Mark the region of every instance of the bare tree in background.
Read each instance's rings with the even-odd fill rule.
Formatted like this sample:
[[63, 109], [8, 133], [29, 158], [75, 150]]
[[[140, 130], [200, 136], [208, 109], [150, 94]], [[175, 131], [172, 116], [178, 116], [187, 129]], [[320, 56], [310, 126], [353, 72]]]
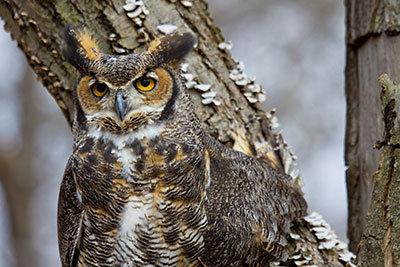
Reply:
[[32, 101], [34, 92], [30, 89], [36, 81], [35, 80], [30, 69], [26, 66], [24, 73], [24, 77], [17, 89], [19, 96], [18, 98], [21, 103], [21, 132], [22, 134], [21, 143], [18, 143], [18, 147], [14, 147], [15, 153], [0, 154], [0, 167], [1, 171], [0, 176], [2, 184], [6, 193], [6, 199], [9, 206], [11, 227], [14, 244], [10, 244], [10, 246], [15, 246], [16, 262], [17, 266], [39, 266], [37, 259], [33, 242], [33, 232], [32, 215], [29, 204], [31, 201], [38, 179], [35, 175], [33, 166], [35, 154], [35, 145], [33, 133], [39, 125], [40, 111], [35, 107], [35, 103]]
[[[241, 81], [229, 78], [234, 69], [236, 74], [242, 71], [223, 44], [223, 38], [219, 30], [213, 23], [207, 10], [207, 5], [203, 0], [191, 1], [169, 1], [149, 0], [144, 2], [149, 14], [143, 10], [139, 12], [136, 7], [125, 6], [125, 2], [120, 0], [74, 1], [61, 1], [56, 3], [45, 1], [3, 0], [0, 4], [0, 15], [6, 23], [6, 27], [25, 54], [30, 64], [50, 93], [54, 98], [70, 125], [73, 119], [72, 88], [77, 75], [71, 66], [66, 63], [60, 55], [62, 40], [60, 34], [62, 28], [68, 24], [84, 24], [92, 34], [96, 36], [105, 52], [112, 53], [128, 53], [142, 48], [163, 30], [159, 26], [166, 23], [173, 24], [181, 31], [191, 31], [197, 36], [198, 44], [196, 51], [188, 59], [189, 66], [188, 71], [197, 77], [196, 83], [206, 83], [212, 85], [218, 96], [210, 105], [205, 105], [200, 92], [191, 89], [191, 95], [197, 113], [206, 131], [227, 145], [232, 146], [243, 140], [248, 141], [257, 158], [271, 162], [276, 167], [293, 174], [293, 159], [279, 134], [274, 134], [271, 129], [274, 114], [267, 114], [259, 108], [258, 103], [262, 98], [262, 94], [250, 90], [249, 85], [256, 86], [252, 81]], [[340, 242], [329, 238], [329, 226], [315, 215], [299, 221], [292, 228], [293, 233], [288, 246], [291, 254], [290, 261], [295, 264], [314, 264], [320, 266], [342, 266], [349, 262], [351, 257], [347, 253]], [[348, 33], [348, 61], [361, 59], [359, 49], [369, 34], [380, 33], [372, 31], [367, 34], [352, 34]], [[360, 7], [373, 9], [371, 4], [362, 5], [360, 1], [347, 1], [347, 25], [357, 29], [350, 21], [351, 14], [360, 14], [359, 20], [363, 19]], [[365, 77], [353, 78], [360, 72], [357, 68], [362, 62], [355, 61], [347, 66], [347, 73], [356, 83], [357, 93], [348, 93], [348, 99], [357, 99], [361, 81]], [[357, 126], [358, 121], [348, 116], [347, 143], [355, 147], [360, 138]], [[359, 201], [361, 196], [370, 198], [371, 188], [366, 189], [367, 194], [359, 193], [359, 196], [352, 193], [352, 189], [361, 187], [355, 182], [360, 176], [355, 175], [356, 180], [348, 179], [350, 196], [356, 196], [356, 200], [366, 206], [365, 201]], [[360, 160], [350, 164], [348, 152], [346, 157], [349, 168], [348, 178], [353, 169], [360, 170]], [[349, 109], [359, 111], [360, 104], [356, 101], [350, 101]], [[366, 173], [363, 180], [367, 182], [370, 176]], [[376, 80], [378, 75], [374, 78], [371, 74], [370, 81]], [[358, 155], [360, 149], [350, 155]], [[348, 78], [347, 89], [351, 85]], [[350, 135], [356, 132], [355, 139]], [[371, 128], [377, 129], [373, 122]], [[321, 234], [321, 229], [327, 231]]]

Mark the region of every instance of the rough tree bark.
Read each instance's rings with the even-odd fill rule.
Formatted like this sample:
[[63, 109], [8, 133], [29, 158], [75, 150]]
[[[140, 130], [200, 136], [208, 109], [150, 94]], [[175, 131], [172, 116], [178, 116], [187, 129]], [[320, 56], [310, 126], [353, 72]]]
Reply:
[[[72, 88], [77, 75], [73, 69], [60, 55], [62, 42], [61, 29], [68, 24], [83, 24], [99, 40], [99, 44], [103, 51], [110, 53], [128, 53], [142, 48], [153, 38], [161, 35], [165, 28], [157, 26], [164, 24], [174, 24], [180, 32], [191, 31], [197, 38], [197, 48], [187, 59], [188, 67], [184, 76], [188, 83], [196, 88], [190, 90], [196, 111], [206, 131], [225, 144], [240, 149], [243, 144], [249, 144], [251, 152], [257, 158], [271, 162], [274, 167], [279, 168], [297, 178], [293, 155], [288, 149], [279, 133], [272, 130], [275, 118], [273, 112], [266, 112], [260, 109], [257, 103], [265, 97], [256, 83], [245, 77], [242, 67], [231, 57], [220, 31], [213, 23], [204, 0], [189, 1], [159, 0], [144, 0], [145, 9], [134, 5], [134, 1], [114, 0], [105, 0], [87, 1], [83, 0], [67, 1], [49, 1], [1, 0], [0, 5], [0, 15], [5, 22], [5, 26], [25, 54], [29, 63], [62, 110], [70, 126], [73, 119]], [[343, 266], [349, 263], [352, 258], [345, 245], [337, 239], [326, 222], [318, 214], [314, 213], [304, 219], [300, 220], [293, 225], [289, 243], [290, 261], [296, 265]], [[201, 94], [209, 88], [206, 84], [210, 85], [217, 95], [212, 99]], [[191, 73], [195, 77], [192, 81]]]
[[348, 235], [350, 243], [350, 250], [356, 253], [366, 222], [366, 216], [371, 198], [373, 188], [372, 177], [378, 167], [379, 151], [373, 149], [374, 144], [380, 139], [383, 131], [383, 124], [381, 119], [378, 77], [383, 73], [387, 73], [392, 77], [400, 77], [400, 66], [398, 62], [400, 55], [400, 22], [398, 18], [400, 14], [400, 1], [369, 0], [365, 1], [345, 0], [346, 10], [346, 44], [347, 48], [346, 83], [347, 109], [346, 138], [345, 144], [346, 148], [345, 160], [348, 167], [347, 174], [348, 206]]
[[367, 218], [366, 227], [359, 246], [358, 261], [359, 266], [399, 266], [400, 262], [400, 213], [398, 207], [400, 203], [400, 197], [399, 193], [400, 187], [400, 119], [400, 86], [394, 84], [385, 73], [380, 77], [379, 81], [382, 87], [381, 94], [382, 108], [382, 112], [385, 124], [385, 131], [383, 139], [377, 147], [384, 146], [379, 162], [379, 169], [374, 176], [374, 190], [372, 199]]

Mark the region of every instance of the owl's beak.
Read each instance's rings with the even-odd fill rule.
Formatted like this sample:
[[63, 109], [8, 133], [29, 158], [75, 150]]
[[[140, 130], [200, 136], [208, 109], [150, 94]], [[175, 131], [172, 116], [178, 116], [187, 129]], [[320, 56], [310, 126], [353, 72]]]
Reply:
[[124, 117], [126, 113], [126, 104], [125, 97], [123, 96], [121, 91], [118, 91], [116, 95], [115, 108], [116, 111], [121, 121], [123, 121]]

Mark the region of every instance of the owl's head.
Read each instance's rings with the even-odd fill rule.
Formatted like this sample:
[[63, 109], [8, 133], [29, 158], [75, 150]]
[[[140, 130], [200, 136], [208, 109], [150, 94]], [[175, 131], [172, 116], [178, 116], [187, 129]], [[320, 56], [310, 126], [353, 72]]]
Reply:
[[81, 123], [115, 133], [125, 133], [130, 132], [144, 125], [167, 119], [176, 107], [176, 100], [181, 93], [182, 85], [179, 80], [178, 69], [179, 64], [183, 59], [194, 47], [194, 38], [190, 33], [168, 35], [159, 40], [154, 40], [146, 51], [127, 55], [111, 55], [100, 52], [95, 41], [87, 31], [67, 28], [65, 32], [65, 46], [63, 52], [65, 58], [80, 72], [81, 76], [75, 88], [75, 98], [77, 113], [77, 119]]

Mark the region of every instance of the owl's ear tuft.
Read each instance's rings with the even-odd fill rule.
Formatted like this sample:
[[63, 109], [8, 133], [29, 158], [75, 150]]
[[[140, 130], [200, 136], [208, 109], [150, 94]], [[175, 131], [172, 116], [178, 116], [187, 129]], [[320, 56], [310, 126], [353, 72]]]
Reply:
[[159, 59], [160, 63], [170, 63], [176, 66], [178, 66], [180, 63], [189, 52], [193, 50], [195, 43], [195, 39], [192, 34], [187, 32], [188, 33], [176, 33], [167, 35], [163, 37], [152, 42], [148, 50], [148, 52], [154, 56]]
[[101, 54], [97, 51], [99, 51], [96, 41], [90, 34], [86, 29], [79, 29], [68, 27], [66, 27], [63, 34], [65, 43], [62, 52], [65, 59], [81, 72], [86, 74], [90, 72], [90, 62], [101, 58]]

